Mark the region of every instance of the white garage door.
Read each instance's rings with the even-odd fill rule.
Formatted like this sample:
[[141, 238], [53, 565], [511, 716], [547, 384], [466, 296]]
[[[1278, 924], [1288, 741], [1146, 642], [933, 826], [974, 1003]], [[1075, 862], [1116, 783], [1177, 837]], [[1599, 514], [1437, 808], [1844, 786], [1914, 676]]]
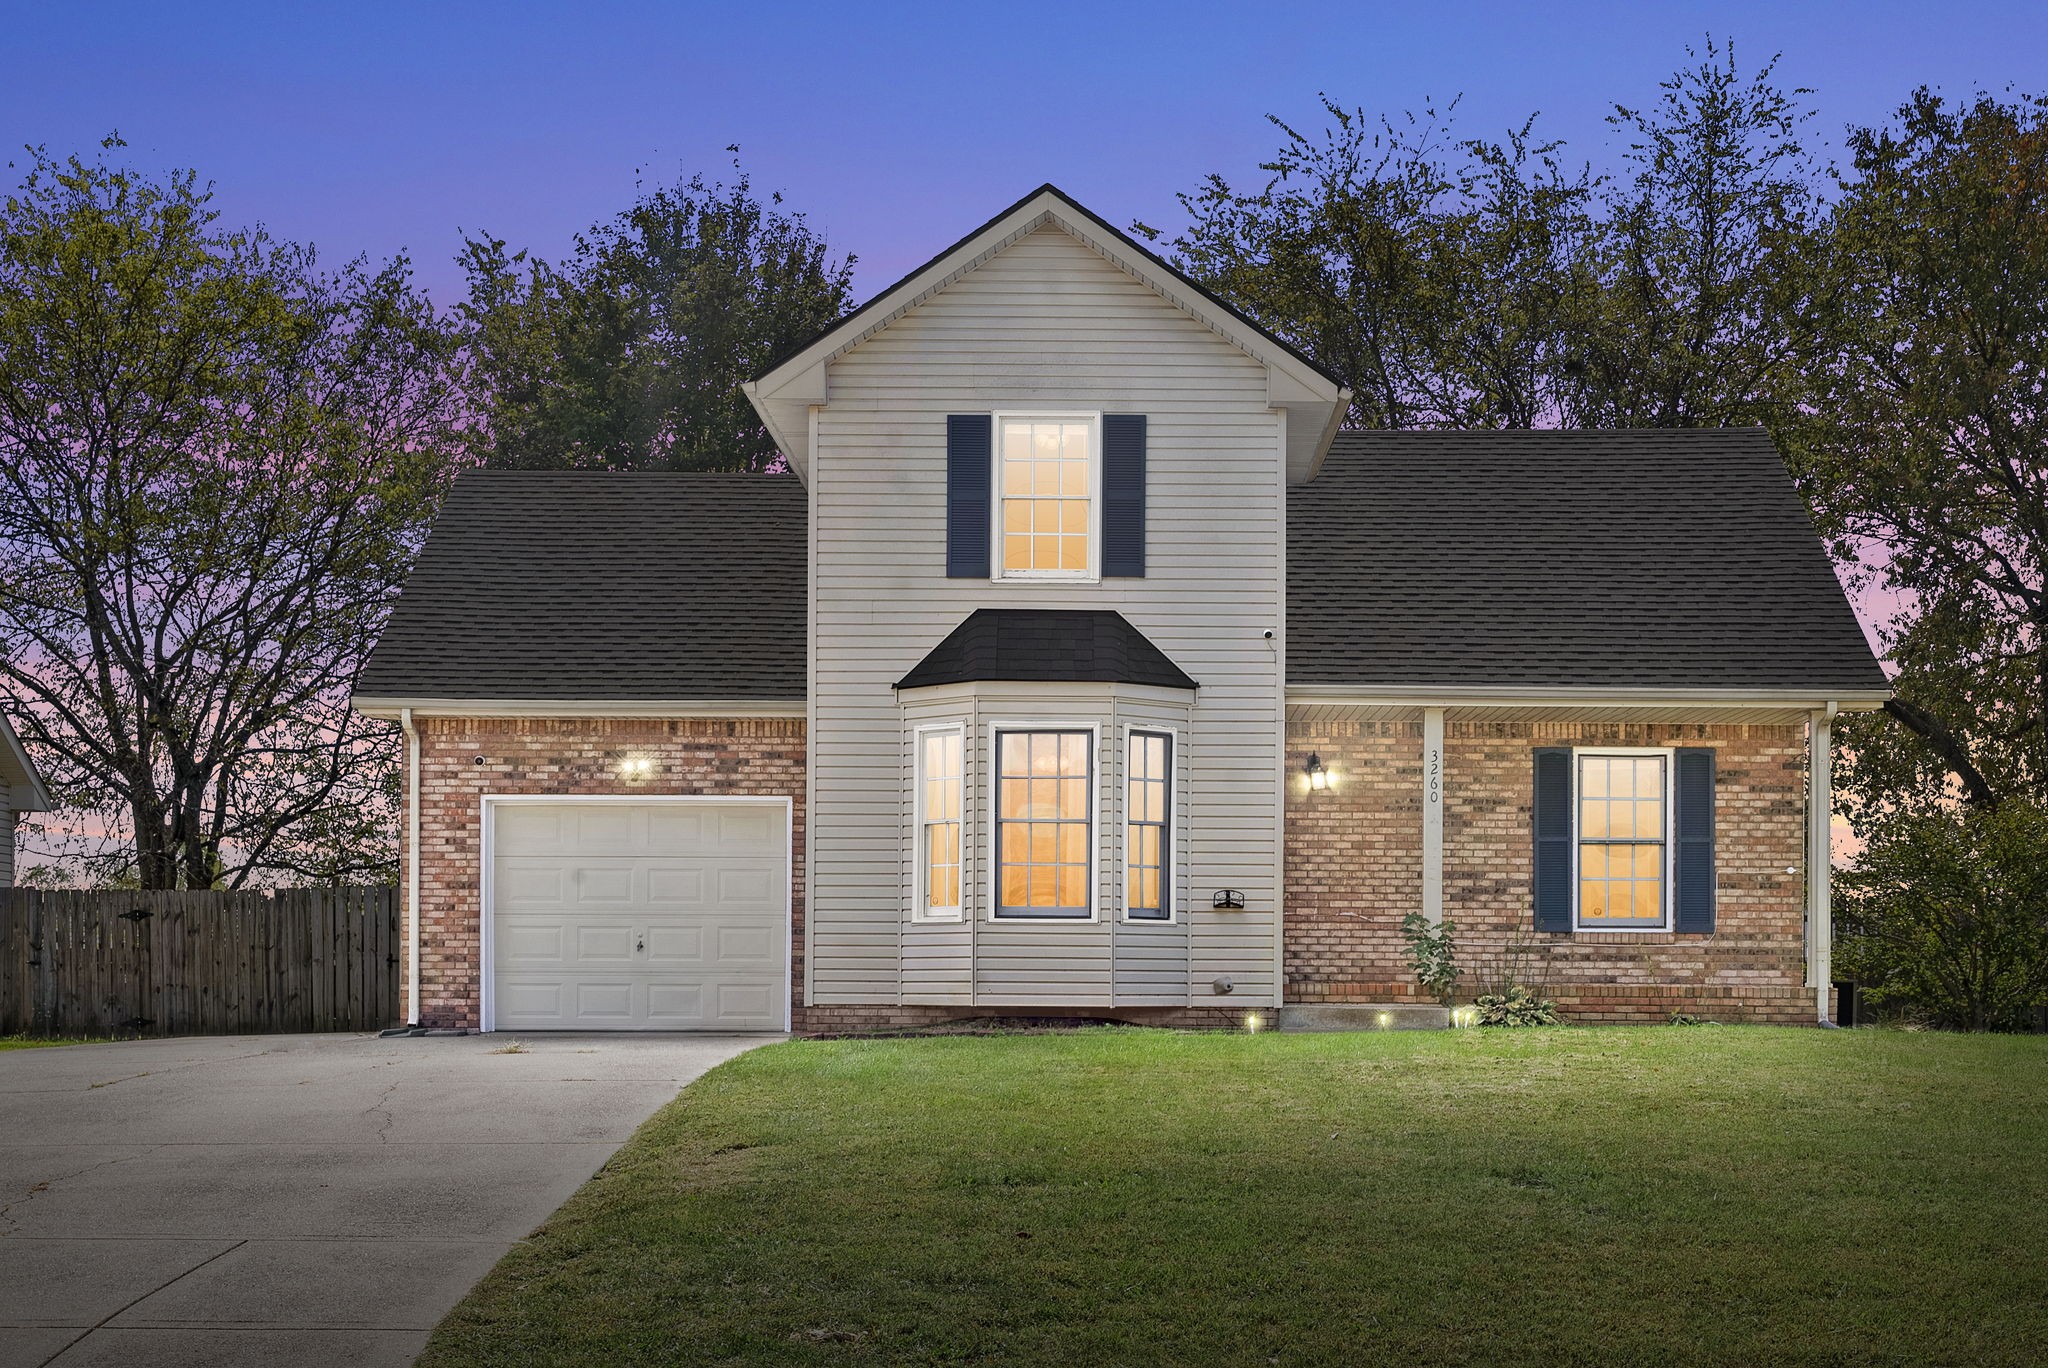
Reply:
[[500, 1029], [627, 1030], [784, 1030], [789, 963], [787, 806], [780, 802], [565, 802], [492, 803], [491, 891], [494, 1026]]

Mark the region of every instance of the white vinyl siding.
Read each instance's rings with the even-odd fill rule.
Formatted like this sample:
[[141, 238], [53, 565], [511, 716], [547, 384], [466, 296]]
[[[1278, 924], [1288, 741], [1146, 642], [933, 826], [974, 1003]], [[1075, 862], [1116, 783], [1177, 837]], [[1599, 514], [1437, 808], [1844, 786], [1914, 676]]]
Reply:
[[[813, 600], [808, 1002], [1016, 1005], [1215, 1005], [1214, 978], [1232, 977], [1231, 1007], [1270, 1006], [1276, 993], [1282, 642], [1264, 634], [1282, 629], [1283, 432], [1262, 366], [1055, 226], [1031, 232], [829, 365], [830, 402], [817, 410], [812, 486]], [[1102, 720], [1095, 886], [1121, 906], [1123, 729], [1133, 720], [1177, 728], [1182, 846], [1175, 921], [1012, 921], [988, 916], [990, 832], [967, 832], [969, 905], [961, 923], [920, 923], [909, 914], [916, 880], [913, 828], [914, 752], [907, 726], [953, 719], [890, 687], [977, 607], [1114, 608], [1201, 684], [1199, 695], [1135, 708], [1106, 698], [1084, 717]], [[1009, 583], [946, 578], [946, 415], [1080, 411], [1148, 416], [1146, 578]], [[1072, 725], [1074, 703], [1013, 694], [978, 700], [967, 713], [969, 817], [992, 802], [987, 761], [994, 723]], [[1244, 889], [1247, 911], [1211, 911], [1209, 889]]]
[[17, 836], [16, 816], [11, 804], [7, 786], [0, 783], [0, 888], [13, 886], [15, 871], [15, 848]]

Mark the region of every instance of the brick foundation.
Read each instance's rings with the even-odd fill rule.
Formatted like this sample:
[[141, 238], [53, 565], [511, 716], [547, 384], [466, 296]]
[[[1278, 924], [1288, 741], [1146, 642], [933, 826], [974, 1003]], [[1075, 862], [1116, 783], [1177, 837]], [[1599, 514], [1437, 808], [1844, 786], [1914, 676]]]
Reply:
[[[421, 1021], [432, 1027], [479, 1025], [481, 804], [483, 794], [785, 796], [793, 798], [793, 992], [800, 1011], [803, 977], [806, 728], [802, 719], [430, 719], [421, 719]], [[616, 766], [621, 751], [652, 760], [653, 776], [632, 785], [619, 778]]]
[[[1455, 924], [1467, 995], [1501, 972], [1512, 941], [1523, 944], [1568, 1019], [1581, 1023], [1662, 1021], [1674, 1010], [1722, 1020], [1806, 1024], [1815, 1018], [1813, 993], [1804, 986], [1804, 728], [1797, 725], [1680, 725], [1451, 722], [1445, 727], [1445, 916]], [[1539, 935], [1532, 930], [1530, 820], [1534, 746], [1535, 745], [1711, 746], [1717, 751], [1717, 919], [1710, 936], [1630, 933]], [[1286, 827], [1286, 999], [1291, 1002], [1414, 1000], [1418, 997], [1399, 930], [1401, 918], [1420, 907], [1421, 721], [1320, 721], [1289, 724], [1289, 772], [1298, 773], [1311, 751], [1338, 777], [1335, 789], [1313, 794], [1290, 787]]]

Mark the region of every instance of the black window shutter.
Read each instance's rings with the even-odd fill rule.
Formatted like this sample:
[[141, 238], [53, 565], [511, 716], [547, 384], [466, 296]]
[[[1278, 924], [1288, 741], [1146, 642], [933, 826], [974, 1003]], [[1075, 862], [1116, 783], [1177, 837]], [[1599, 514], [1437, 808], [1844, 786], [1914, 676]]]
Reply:
[[1715, 930], [1716, 875], [1715, 832], [1715, 751], [1710, 748], [1683, 748], [1676, 751], [1674, 828], [1676, 837], [1674, 930], [1680, 933], [1707, 934]]
[[992, 417], [987, 414], [949, 415], [947, 419], [947, 577], [988, 578], [990, 574], [990, 519], [992, 460]]
[[1569, 748], [1535, 748], [1532, 816], [1534, 929], [1541, 932], [1571, 932], [1572, 753]]
[[1102, 574], [1106, 577], [1144, 577], [1146, 529], [1146, 460], [1147, 420], [1145, 415], [1105, 414], [1103, 420]]

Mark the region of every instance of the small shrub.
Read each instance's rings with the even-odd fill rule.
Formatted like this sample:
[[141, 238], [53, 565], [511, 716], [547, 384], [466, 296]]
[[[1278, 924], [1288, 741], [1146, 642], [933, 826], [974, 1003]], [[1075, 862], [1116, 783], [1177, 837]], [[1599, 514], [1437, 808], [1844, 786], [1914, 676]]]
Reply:
[[1522, 985], [1513, 985], [1506, 993], [1481, 995], [1476, 1001], [1480, 1026], [1523, 1027], [1553, 1026], [1562, 1024], [1562, 1018], [1551, 1000], [1535, 995]]
[[1419, 985], [1442, 1005], [1450, 1005], [1460, 974], [1455, 957], [1455, 939], [1453, 923], [1447, 919], [1440, 924], [1432, 923], [1420, 913], [1411, 912], [1404, 917], [1401, 928], [1408, 945], [1411, 963]]
[[1668, 1017], [1667, 1024], [1675, 1026], [1711, 1026], [1720, 1024], [1712, 1020], [1696, 1016], [1686, 1012], [1674, 1010]]

